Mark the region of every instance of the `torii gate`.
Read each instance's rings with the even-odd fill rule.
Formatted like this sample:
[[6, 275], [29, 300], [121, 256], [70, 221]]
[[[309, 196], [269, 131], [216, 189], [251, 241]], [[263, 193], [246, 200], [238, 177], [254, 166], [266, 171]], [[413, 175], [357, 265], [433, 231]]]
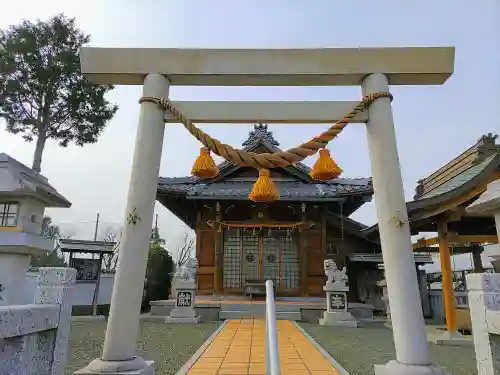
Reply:
[[[82, 72], [90, 82], [98, 84], [143, 85], [143, 97], [168, 99], [170, 85], [245, 86], [344, 86], [361, 85], [363, 95], [389, 92], [389, 85], [441, 85], [454, 73], [454, 47], [413, 47], [407, 48], [258, 49], [154, 49], [132, 48], [83, 48], [81, 52]], [[365, 112], [357, 115], [349, 122], [365, 122], [366, 126], [380, 236], [387, 282], [397, 360], [376, 367], [376, 375], [401, 374], [444, 374], [431, 363], [419, 293], [396, 141], [390, 97], [377, 98]], [[176, 120], [157, 103], [142, 100], [129, 189], [124, 229], [102, 357], [93, 361], [81, 374], [125, 372], [135, 370], [134, 374], [154, 374], [151, 364], [136, 356], [136, 342], [142, 293], [164, 135], [164, 123]], [[282, 102], [173, 102], [172, 106], [194, 122], [219, 123], [330, 123], [342, 119], [358, 102]]]

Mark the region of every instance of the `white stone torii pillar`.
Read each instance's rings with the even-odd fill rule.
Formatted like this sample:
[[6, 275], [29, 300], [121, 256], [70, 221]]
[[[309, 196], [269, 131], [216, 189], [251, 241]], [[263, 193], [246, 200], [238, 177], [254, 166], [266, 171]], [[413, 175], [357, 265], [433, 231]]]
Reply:
[[[398, 153], [390, 99], [380, 98], [373, 102], [368, 110], [367, 135], [378, 223], [391, 315], [397, 360], [384, 365], [375, 366], [375, 375], [443, 374], [443, 371], [431, 364], [414, 258]], [[369, 75], [363, 79], [362, 86], [363, 96], [372, 93], [389, 91], [388, 78], [383, 74], [378, 73]]]
[[[83, 48], [81, 52], [82, 70], [89, 81], [99, 84], [144, 84], [144, 95], [167, 98], [169, 84], [229, 86], [233, 85], [292, 86], [359, 85], [362, 78], [363, 94], [390, 91], [387, 75], [373, 72], [375, 68], [389, 75], [393, 84], [443, 84], [453, 71], [454, 49], [449, 47], [434, 48], [357, 48], [290, 50], [204, 50]], [[431, 375], [445, 373], [431, 364], [419, 294], [395, 136], [390, 99], [380, 97], [368, 109], [367, 131], [377, 212], [390, 304], [397, 360], [375, 368], [376, 375]], [[151, 229], [165, 122], [172, 118], [153, 103], [142, 103], [126, 211], [126, 215], [138, 215], [133, 222], [126, 221], [113, 293], [102, 358], [95, 360], [77, 374], [125, 374], [154, 375], [153, 364], [136, 357], [136, 344], [141, 300], [147, 257], [147, 249]], [[259, 121], [274, 123], [328, 123], [342, 118], [353, 103], [339, 102], [283, 102], [276, 104], [257, 102], [183, 102], [174, 104], [195, 122], [244, 123]], [[221, 115], [220, 109], [234, 107], [239, 110], [227, 109], [232, 115]], [[353, 119], [358, 122], [366, 121], [363, 114]], [[422, 67], [420, 61], [432, 62]]]
[[[157, 105], [145, 102], [141, 106], [127, 201], [126, 214], [113, 290], [105, 339], [101, 358], [95, 359], [85, 368], [74, 373], [81, 375], [104, 374], [117, 374], [154, 375], [154, 363], [136, 356], [138, 328], [151, 233], [164, 134], [164, 111]], [[143, 96], [168, 97], [169, 89], [169, 80], [160, 74], [148, 74], [144, 81]]]

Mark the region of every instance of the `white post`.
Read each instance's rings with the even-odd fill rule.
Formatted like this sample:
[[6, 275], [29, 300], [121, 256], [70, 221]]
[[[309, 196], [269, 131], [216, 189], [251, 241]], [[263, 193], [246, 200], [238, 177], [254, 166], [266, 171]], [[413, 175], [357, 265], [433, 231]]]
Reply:
[[[101, 359], [94, 360], [87, 368], [77, 373], [82, 374], [93, 373], [89, 370], [108, 373], [140, 370], [152, 366], [136, 356], [136, 342], [139, 324], [140, 312], [152, 225], [164, 134], [164, 111], [156, 104], [144, 102], [141, 107], [128, 195], [123, 234], [112, 296], [103, 352]], [[157, 74], [148, 74], [144, 80], [143, 96], [167, 98], [169, 91], [169, 82], [164, 76]]]
[[[368, 110], [367, 134], [379, 231], [384, 263], [397, 361], [383, 366], [376, 366], [375, 374], [390, 374], [398, 367], [401, 374], [414, 373], [408, 367], [430, 366], [430, 358], [414, 260], [413, 253], [396, 140], [390, 98], [380, 98], [373, 102]], [[366, 76], [362, 83], [363, 94], [389, 91], [388, 79], [384, 74], [377, 73]]]
[[271, 280], [266, 280], [266, 287], [266, 342], [267, 346], [266, 351], [266, 358], [269, 363], [265, 365], [269, 375], [280, 375], [280, 366], [277, 336], [276, 318], [273, 283]]

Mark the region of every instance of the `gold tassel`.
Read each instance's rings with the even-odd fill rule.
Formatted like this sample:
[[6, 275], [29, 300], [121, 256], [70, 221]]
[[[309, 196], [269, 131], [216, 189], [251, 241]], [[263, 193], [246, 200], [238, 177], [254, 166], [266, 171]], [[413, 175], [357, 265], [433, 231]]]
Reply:
[[249, 199], [255, 202], [271, 202], [279, 199], [280, 197], [279, 192], [276, 186], [270, 177], [270, 171], [267, 169], [260, 169], [259, 172], [259, 177], [253, 186], [252, 192], [249, 194]]
[[192, 175], [202, 178], [213, 178], [215, 177], [220, 173], [213, 159], [210, 154], [210, 150], [206, 147], [202, 147], [200, 151], [200, 155], [196, 159], [191, 171]]
[[331, 157], [328, 149], [319, 149], [319, 157], [309, 174], [313, 179], [321, 181], [327, 181], [340, 176], [343, 171]]

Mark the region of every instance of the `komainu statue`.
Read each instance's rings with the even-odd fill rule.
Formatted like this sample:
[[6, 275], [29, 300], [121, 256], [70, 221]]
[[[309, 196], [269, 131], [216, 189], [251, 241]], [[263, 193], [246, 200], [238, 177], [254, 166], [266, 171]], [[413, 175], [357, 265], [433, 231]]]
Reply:
[[175, 273], [174, 275], [174, 279], [178, 279], [191, 281], [195, 281], [198, 264], [198, 263], [197, 259], [193, 258], [191, 258], [187, 260], [185, 264], [180, 267]]
[[327, 284], [331, 284], [335, 282], [341, 282], [345, 283], [347, 282], [346, 267], [344, 266], [342, 270], [339, 270], [335, 262], [335, 261], [328, 259], [329, 260], [324, 260], [324, 266], [325, 274], [327, 277]]

